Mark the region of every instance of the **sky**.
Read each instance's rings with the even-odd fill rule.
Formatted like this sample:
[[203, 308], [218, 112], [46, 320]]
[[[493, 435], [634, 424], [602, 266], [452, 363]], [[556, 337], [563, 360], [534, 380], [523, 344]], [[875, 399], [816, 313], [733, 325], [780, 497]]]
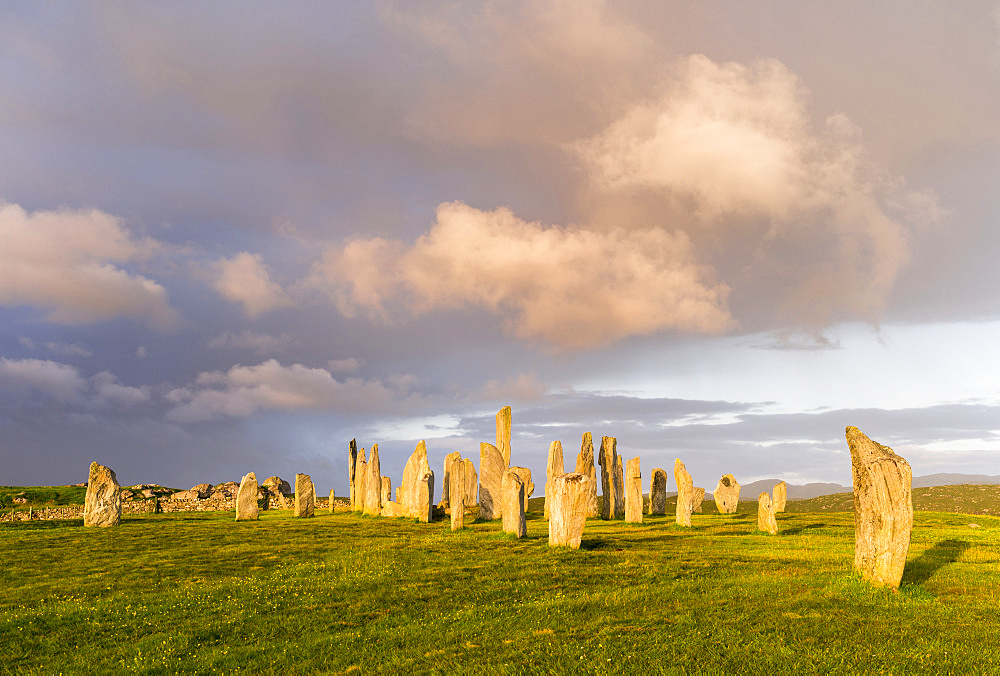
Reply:
[[851, 483], [844, 428], [852, 424], [909, 460], [915, 476], [939, 472], [1000, 474], [1000, 189], [1000, 4], [993, 2], [427, 2], [163, 3], [3, 3], [0, 7], [0, 485], [46, 485], [82, 482], [93, 459], [114, 469], [122, 484], [155, 483], [176, 487], [308, 472], [321, 490], [347, 494], [347, 443], [378, 444], [383, 471], [395, 484], [420, 438], [438, 475], [449, 451], [478, 460], [480, 441], [494, 441], [494, 414], [505, 404], [513, 407], [512, 464], [530, 467], [541, 495], [549, 443], [560, 439], [571, 471], [583, 432], [614, 437], [624, 459], [640, 456], [644, 476], [681, 458], [698, 484], [712, 490], [719, 477]]

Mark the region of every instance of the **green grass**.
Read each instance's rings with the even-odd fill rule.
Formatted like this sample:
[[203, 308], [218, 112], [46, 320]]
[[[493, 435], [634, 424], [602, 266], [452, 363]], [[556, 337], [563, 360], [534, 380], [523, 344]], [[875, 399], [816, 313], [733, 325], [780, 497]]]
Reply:
[[234, 523], [231, 512], [127, 517], [117, 529], [83, 528], [80, 521], [14, 522], [0, 525], [4, 560], [0, 572], [0, 672], [56, 673], [265, 671], [286, 673], [367, 672], [706, 671], [711, 672], [998, 671], [1000, 655], [985, 646], [1000, 633], [1000, 518], [969, 516], [918, 512], [906, 573], [899, 593], [870, 586], [852, 572], [853, 516], [847, 512], [779, 514], [780, 534], [774, 538], [757, 532], [754, 515], [695, 515], [691, 530], [673, 526], [671, 517], [648, 518], [643, 525], [588, 520], [581, 551], [547, 547], [547, 523], [532, 512], [524, 541], [502, 534], [498, 523], [477, 523], [457, 534], [446, 524], [323, 513], [312, 519], [294, 519], [288, 511], [269, 511], [257, 522]]
[[[85, 503], [86, 487], [72, 486], [0, 486], [0, 508], [25, 507], [47, 507], [69, 505], [81, 505]], [[27, 499], [24, 503], [15, 502], [15, 497]]]

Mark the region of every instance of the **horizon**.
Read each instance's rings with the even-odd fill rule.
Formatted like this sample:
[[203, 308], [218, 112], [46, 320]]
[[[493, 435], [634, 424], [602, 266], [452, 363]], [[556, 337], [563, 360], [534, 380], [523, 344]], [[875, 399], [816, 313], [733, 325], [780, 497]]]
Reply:
[[386, 3], [280, 7], [249, 2], [237, 14], [217, 6], [20, 5], [0, 9], [0, 484], [59, 485], [83, 482], [93, 459], [115, 470], [123, 485], [154, 483], [178, 487], [257, 476], [310, 474], [316, 484], [347, 494], [347, 442], [379, 446], [383, 471], [396, 485], [418, 440], [425, 440], [435, 476], [452, 450], [479, 463], [479, 442], [494, 440], [493, 416], [504, 404], [513, 406], [511, 463], [531, 468], [537, 495], [542, 495], [549, 442], [560, 439], [570, 469], [583, 432], [616, 437], [622, 459], [641, 457], [643, 478], [681, 458], [700, 487], [732, 472], [742, 484], [762, 479], [850, 484], [849, 424], [907, 459], [914, 473], [1000, 474], [1000, 363], [990, 352], [1000, 341], [1000, 116], [1000, 8], [992, 1], [951, 6], [847, 7], [776, 2], [667, 5], [636, 3]]

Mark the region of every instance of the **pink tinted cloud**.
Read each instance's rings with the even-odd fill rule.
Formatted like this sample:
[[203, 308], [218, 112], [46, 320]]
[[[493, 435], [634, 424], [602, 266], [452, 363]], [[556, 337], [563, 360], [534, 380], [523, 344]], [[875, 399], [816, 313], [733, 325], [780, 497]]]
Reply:
[[246, 315], [252, 319], [263, 313], [283, 307], [293, 306], [294, 302], [282, 288], [271, 279], [270, 272], [259, 254], [252, 254], [248, 252], [241, 252], [232, 258], [220, 260], [213, 265], [216, 273], [215, 288], [218, 293], [228, 300], [241, 304]]

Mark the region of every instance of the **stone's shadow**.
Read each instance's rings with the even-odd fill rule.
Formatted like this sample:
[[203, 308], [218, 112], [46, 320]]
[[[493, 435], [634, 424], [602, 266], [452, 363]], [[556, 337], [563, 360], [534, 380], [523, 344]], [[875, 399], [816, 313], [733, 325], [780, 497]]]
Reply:
[[779, 534], [786, 535], [795, 535], [800, 533], [805, 530], [818, 528], [822, 528], [826, 525], [822, 523], [815, 523], [787, 529], [781, 529], [779, 521]]
[[907, 562], [901, 582], [905, 584], [922, 584], [928, 580], [940, 569], [946, 565], [955, 562], [965, 550], [969, 548], [969, 542], [962, 540], [948, 539], [937, 543], [912, 561]]
[[605, 540], [593, 538], [588, 539], [583, 537], [581, 541], [580, 549], [591, 551], [621, 549], [620, 547], [615, 547], [609, 542]]

